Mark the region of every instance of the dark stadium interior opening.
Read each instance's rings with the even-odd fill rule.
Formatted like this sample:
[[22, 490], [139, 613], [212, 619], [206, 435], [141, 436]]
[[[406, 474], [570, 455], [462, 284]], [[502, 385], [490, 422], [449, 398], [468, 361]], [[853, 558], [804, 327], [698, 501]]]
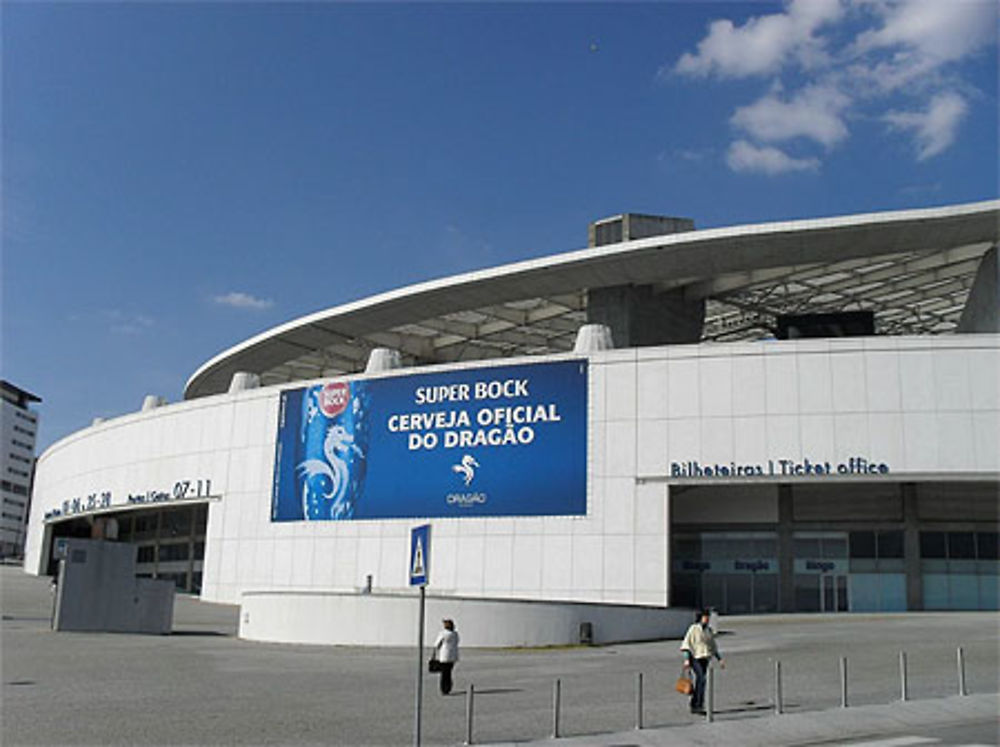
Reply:
[[136, 577], [155, 578], [173, 580], [178, 591], [196, 594], [201, 592], [209, 504], [202, 502], [166, 508], [147, 508], [71, 518], [52, 523], [47, 575], [58, 574], [57, 539], [62, 538], [95, 538], [101, 533], [96, 530], [99, 518], [105, 522], [114, 519], [117, 525], [117, 536], [113, 541], [133, 543], [136, 548]]

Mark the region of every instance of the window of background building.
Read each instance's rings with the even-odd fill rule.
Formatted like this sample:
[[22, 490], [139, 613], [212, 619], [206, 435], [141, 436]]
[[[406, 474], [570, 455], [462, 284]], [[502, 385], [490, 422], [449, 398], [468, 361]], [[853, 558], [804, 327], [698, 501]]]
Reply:
[[133, 527], [133, 540], [151, 539], [156, 537], [158, 525], [158, 514], [156, 513], [135, 516]]
[[190, 555], [189, 551], [190, 549], [188, 542], [184, 542], [165, 544], [161, 544], [159, 548], [159, 563], [175, 561], [183, 561], [188, 559]]
[[191, 534], [192, 518], [190, 506], [176, 509], [163, 511], [163, 529], [161, 532], [161, 537], [185, 537]]

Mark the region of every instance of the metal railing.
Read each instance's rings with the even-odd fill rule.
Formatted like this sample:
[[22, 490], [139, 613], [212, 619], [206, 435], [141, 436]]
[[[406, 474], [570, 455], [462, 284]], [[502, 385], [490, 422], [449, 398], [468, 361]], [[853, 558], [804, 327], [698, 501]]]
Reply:
[[[773, 660], [773, 681], [769, 704], [764, 708], [777, 716], [786, 713], [782, 664], [781, 660]], [[552, 683], [551, 706], [551, 728], [549, 736], [553, 739], [559, 739], [562, 735], [563, 678], [555, 678]], [[705, 723], [713, 723], [719, 713], [716, 709], [716, 676], [714, 667], [709, 667], [706, 674], [704, 719]], [[635, 677], [634, 728], [640, 730], [645, 728], [645, 681], [643, 672], [636, 672]], [[469, 684], [466, 694], [465, 723], [465, 745], [474, 745], [475, 685]], [[904, 702], [910, 699], [907, 651], [900, 651], [898, 655], [899, 665], [899, 701]], [[849, 680], [848, 657], [842, 656], [838, 660], [839, 666], [840, 708], [849, 708]], [[966, 681], [964, 649], [957, 647], [957, 694], [966, 697], [969, 693]]]

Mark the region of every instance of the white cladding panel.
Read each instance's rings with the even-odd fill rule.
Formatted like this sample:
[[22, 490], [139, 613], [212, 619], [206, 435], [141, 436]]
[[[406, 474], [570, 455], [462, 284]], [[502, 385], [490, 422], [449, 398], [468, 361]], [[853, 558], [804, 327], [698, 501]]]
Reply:
[[[654, 604], [667, 603], [668, 521], [665, 480], [674, 465], [762, 465], [774, 460], [837, 462], [859, 457], [887, 464], [891, 474], [872, 479], [919, 479], [1000, 472], [998, 437], [1000, 338], [996, 335], [878, 338], [691, 345], [600, 352], [590, 356], [588, 514], [580, 517], [434, 519], [432, 586], [436, 594]], [[26, 569], [37, 573], [43, 565], [43, 515], [71, 499], [110, 489], [116, 498], [152, 490], [169, 492], [178, 480], [211, 480], [211, 494], [203, 584], [203, 599], [237, 603], [243, 591], [360, 589], [371, 574], [376, 590], [400, 590], [406, 586], [408, 532], [415, 520], [271, 523], [269, 517], [279, 391], [276, 387], [193, 400], [111, 420], [76, 433], [52, 446], [39, 461], [29, 534]], [[773, 506], [765, 499], [732, 510], [734, 520], [773, 520]]]

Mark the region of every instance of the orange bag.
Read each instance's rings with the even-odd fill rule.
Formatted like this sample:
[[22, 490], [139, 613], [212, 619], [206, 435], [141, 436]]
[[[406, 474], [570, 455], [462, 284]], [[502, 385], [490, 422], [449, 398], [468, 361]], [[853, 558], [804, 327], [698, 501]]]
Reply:
[[676, 680], [675, 688], [677, 692], [683, 695], [690, 695], [694, 689], [694, 685], [690, 678], [683, 670], [681, 676]]

